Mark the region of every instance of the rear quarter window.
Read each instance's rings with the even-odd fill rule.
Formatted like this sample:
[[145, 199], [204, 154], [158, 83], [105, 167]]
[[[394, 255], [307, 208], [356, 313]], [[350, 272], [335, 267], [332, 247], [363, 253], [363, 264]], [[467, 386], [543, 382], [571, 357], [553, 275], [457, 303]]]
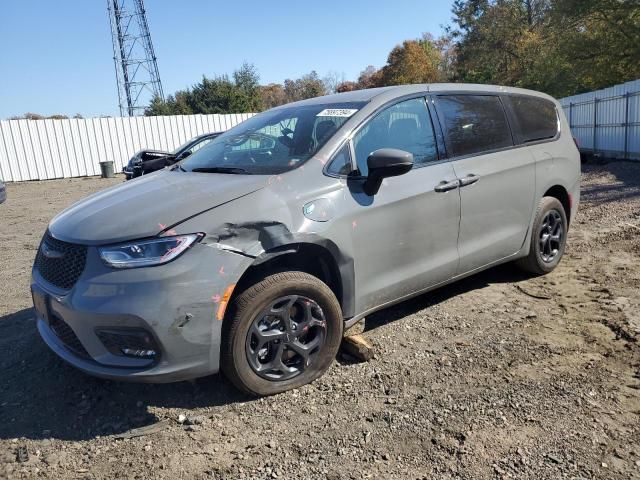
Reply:
[[513, 146], [511, 133], [505, 112], [499, 97], [492, 95], [442, 95], [437, 97], [437, 110], [445, 130], [446, 143], [449, 155], [455, 157], [476, 154]]
[[515, 132], [519, 144], [554, 138], [558, 132], [558, 116], [554, 102], [542, 98], [525, 96], [509, 96], [504, 98], [511, 110], [516, 121]]

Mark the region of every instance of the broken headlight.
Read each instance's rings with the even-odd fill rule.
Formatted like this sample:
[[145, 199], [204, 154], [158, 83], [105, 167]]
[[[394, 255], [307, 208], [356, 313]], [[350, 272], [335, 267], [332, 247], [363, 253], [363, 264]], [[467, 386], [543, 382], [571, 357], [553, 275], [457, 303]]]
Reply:
[[107, 266], [115, 268], [130, 268], [161, 265], [169, 262], [177, 258], [183, 253], [195, 242], [201, 238], [201, 234], [189, 234], [185, 235], [181, 235], [136, 241], [120, 244], [101, 247], [97, 247], [101, 258]]

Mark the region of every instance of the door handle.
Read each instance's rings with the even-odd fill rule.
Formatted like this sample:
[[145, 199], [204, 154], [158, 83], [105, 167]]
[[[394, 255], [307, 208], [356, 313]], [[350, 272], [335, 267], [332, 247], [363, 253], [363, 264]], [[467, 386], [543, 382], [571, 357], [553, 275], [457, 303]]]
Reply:
[[477, 175], [473, 174], [470, 174], [465, 177], [461, 179], [460, 180], [460, 187], [464, 187], [475, 183], [481, 178]]
[[459, 180], [456, 180], [452, 181], [441, 181], [434, 189], [434, 191], [440, 193], [445, 192], [456, 189], [460, 186], [460, 182]]

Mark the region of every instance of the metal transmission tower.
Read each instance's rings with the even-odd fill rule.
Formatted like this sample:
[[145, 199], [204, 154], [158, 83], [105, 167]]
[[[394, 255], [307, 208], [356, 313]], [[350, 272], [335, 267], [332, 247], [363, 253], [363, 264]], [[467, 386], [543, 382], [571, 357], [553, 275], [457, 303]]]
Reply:
[[152, 98], [156, 96], [164, 99], [162, 87], [147, 21], [143, 0], [107, 0], [111, 28], [114, 60], [118, 90], [120, 112], [122, 116], [132, 116], [142, 114]]

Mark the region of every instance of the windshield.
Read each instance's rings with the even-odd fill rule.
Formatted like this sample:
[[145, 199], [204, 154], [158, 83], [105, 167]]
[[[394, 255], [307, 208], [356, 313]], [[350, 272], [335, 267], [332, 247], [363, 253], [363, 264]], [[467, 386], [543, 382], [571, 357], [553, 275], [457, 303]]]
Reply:
[[365, 102], [350, 102], [286, 107], [270, 110], [257, 115], [245, 121], [221, 135], [193, 154], [181, 164], [182, 169], [189, 171], [253, 174], [278, 174], [297, 167], [314, 155], [349, 118], [363, 106]]

